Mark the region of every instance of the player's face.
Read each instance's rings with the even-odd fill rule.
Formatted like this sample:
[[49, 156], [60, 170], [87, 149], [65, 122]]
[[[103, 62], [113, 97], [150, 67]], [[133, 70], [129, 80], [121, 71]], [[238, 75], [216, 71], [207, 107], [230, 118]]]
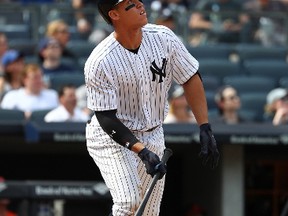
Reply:
[[143, 4], [142, 1], [136, 0], [124, 0], [124, 1], [118, 4], [115, 8], [118, 14], [118, 21], [122, 24], [124, 24], [128, 26], [144, 26], [148, 21], [146, 12]]

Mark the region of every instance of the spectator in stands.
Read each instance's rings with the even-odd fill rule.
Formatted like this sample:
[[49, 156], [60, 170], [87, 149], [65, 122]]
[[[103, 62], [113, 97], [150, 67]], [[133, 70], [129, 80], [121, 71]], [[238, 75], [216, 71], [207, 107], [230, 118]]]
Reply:
[[71, 52], [67, 47], [68, 42], [70, 41], [70, 37], [69, 26], [64, 20], [60, 19], [50, 21], [47, 25], [46, 33], [46, 37], [51, 38], [51, 37], [54, 38], [59, 41], [63, 51], [62, 54], [65, 57], [74, 59], [76, 58], [74, 53]]
[[2, 64], [4, 68], [4, 72], [3, 76], [0, 77], [0, 102], [8, 91], [22, 87], [22, 83], [21, 74], [25, 66], [24, 57], [22, 53], [16, 50], [7, 50], [4, 54], [2, 58]]
[[44, 118], [45, 122], [87, 122], [90, 118], [90, 116], [79, 108], [77, 105], [76, 88], [74, 85], [70, 84], [64, 84], [60, 89], [58, 93], [59, 99], [59, 106], [47, 113], [45, 117]]
[[[286, 13], [288, 10], [288, 3], [282, 0], [274, 1], [276, 0], [252, 0], [244, 4], [244, 8], [248, 11], [252, 13], [258, 12], [265, 12], [254, 20], [254, 22], [257, 29], [254, 36], [255, 41], [265, 46], [282, 46], [287, 44], [287, 33], [285, 28], [286, 24], [285, 17], [277, 15], [277, 16], [270, 15], [271, 12], [279, 12]], [[268, 16], [267, 12], [269, 12]]]
[[52, 38], [45, 38], [40, 41], [38, 48], [39, 48], [38, 53], [44, 75], [47, 76], [64, 72], [67, 73], [75, 72], [75, 67], [73, 67], [69, 65], [62, 62], [62, 57], [63, 59], [61, 46], [60, 44], [56, 39]]
[[[150, 4], [152, 12], [153, 11], [160, 11], [166, 9], [170, 10], [174, 13], [184, 14], [182, 13], [185, 12], [190, 8], [190, 1], [188, 0], [152, 0]], [[144, 5], [145, 3], [148, 7], [149, 2], [144, 1]]]
[[176, 84], [175, 83], [174, 88], [174, 89], [171, 93], [169, 100], [169, 111], [164, 123], [196, 123], [196, 120], [185, 98], [183, 87]]
[[215, 102], [217, 106], [218, 111], [218, 115], [214, 117], [211, 118], [211, 122], [212, 121], [216, 123], [232, 124], [236, 124], [244, 122], [244, 118], [240, 117], [239, 111], [241, 107], [241, 102], [240, 97], [239, 97], [235, 88], [229, 85], [225, 85], [220, 87], [217, 91], [215, 95]]
[[[92, 30], [93, 26], [92, 20], [91, 21], [89, 18], [87, 14], [84, 13], [82, 9], [89, 6], [95, 7], [97, 6], [96, 1], [72, 0], [71, 3], [72, 3], [72, 7], [75, 11], [75, 16], [77, 23], [77, 29], [80, 34], [90, 34]], [[94, 15], [92, 15], [93, 19], [94, 17]]]
[[102, 40], [110, 33], [112, 32], [112, 28], [109, 28], [112, 26], [102, 25], [98, 25], [102, 22], [100, 21], [105, 22], [102, 17], [98, 14], [97, 13], [96, 18], [94, 13], [91, 15], [83, 12], [84, 7], [85, 8], [92, 7], [96, 8], [97, 6], [97, 1], [91, 0], [71, 0], [72, 6], [75, 11], [75, 15], [77, 23], [77, 29], [79, 33], [81, 38], [87, 39], [88, 41], [92, 43], [97, 44]]
[[207, 1], [202, 7], [192, 13], [188, 24], [190, 29], [192, 30], [192, 35], [190, 43], [191, 45], [195, 46], [203, 44], [220, 42], [221, 43], [228, 43], [251, 42], [252, 40], [250, 17], [242, 11], [242, 6], [239, 1], [233, 0], [217, 0], [215, 1]]
[[14, 109], [19, 110], [24, 112], [27, 119], [29, 119], [33, 111], [40, 110], [51, 109], [57, 107], [59, 103], [57, 93], [55, 90], [49, 89], [44, 88], [43, 81], [42, 82], [43, 77], [43, 73], [40, 66], [36, 64], [27, 64], [24, 69], [22, 76], [22, 80], [24, 87], [15, 90], [11, 90], [7, 93], [5, 95], [1, 103], [1, 108], [8, 109]]
[[287, 89], [281, 88], [277, 88], [272, 90], [267, 94], [267, 101], [265, 106], [265, 110], [264, 119], [269, 122], [272, 122], [273, 125], [279, 125], [288, 124], [288, 93]]
[[161, 14], [157, 17], [155, 23], [159, 25], [163, 25], [169, 28], [174, 31], [176, 28], [175, 19], [172, 13], [169, 9], [164, 9]]
[[175, 16], [170, 9], [166, 8], [167, 9], [163, 9], [163, 10], [156, 19], [154, 24], [163, 25], [169, 28], [174, 31], [175, 35], [176, 33], [179, 38], [183, 41], [181, 42], [185, 42], [182, 36], [179, 35], [177, 31], [177, 22], [175, 18]]
[[4, 67], [2, 63], [2, 59], [4, 54], [8, 49], [8, 43], [6, 34], [2, 32], [0, 32], [0, 76], [3, 76], [4, 74]]

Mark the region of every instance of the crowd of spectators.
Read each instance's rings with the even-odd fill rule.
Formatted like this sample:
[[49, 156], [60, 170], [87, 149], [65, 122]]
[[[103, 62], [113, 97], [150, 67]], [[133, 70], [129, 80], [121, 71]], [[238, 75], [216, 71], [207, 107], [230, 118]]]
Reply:
[[29, 119], [33, 111], [45, 109], [55, 108], [59, 104], [58, 100], [57, 93], [54, 89], [49, 89], [44, 87], [43, 82], [43, 72], [41, 68], [38, 64], [33, 64], [32, 63], [25, 65], [24, 71], [20, 71], [22, 84], [23, 84], [20, 88], [11, 90], [6, 93], [3, 97], [1, 104], [1, 109], [14, 109], [19, 110], [24, 112], [27, 119]]
[[[0, 32], [0, 96], [1, 108], [16, 109], [23, 110], [26, 114], [26, 119], [30, 116], [34, 106], [30, 104], [31, 107], [25, 107], [29, 101], [34, 101], [37, 110], [50, 108], [55, 110], [59, 106], [65, 107], [63, 101], [68, 100], [66, 93], [70, 91], [70, 110], [78, 109], [85, 112], [89, 116], [93, 113], [86, 108], [85, 86], [66, 86], [71, 83], [62, 83], [65, 87], [60, 93], [58, 89], [51, 89], [50, 82], [50, 76], [65, 73], [71, 74], [81, 72], [83, 64], [79, 67], [79, 53], [71, 51], [68, 45], [76, 37], [72, 35], [71, 29], [75, 27], [78, 35], [76, 39], [86, 41], [94, 45], [98, 43], [112, 31], [111, 26], [104, 24], [99, 14], [85, 11], [96, 6], [94, 1], [75, 0], [67, 1], [49, 1], [37, 2], [37, 4], [52, 4], [65, 3], [71, 7], [73, 22], [62, 17], [61, 12], [56, 16], [47, 16], [44, 32], [36, 42], [35, 53], [35, 60], [27, 62], [26, 51], [9, 48], [10, 40], [4, 32]], [[276, 18], [265, 12], [286, 12], [288, 7], [288, 0], [273, 1], [269, 0], [240, 1], [236, 0], [200, 0], [196, 1], [180, 0], [149, 0], [144, 3], [152, 21], [170, 28], [189, 46], [193, 47], [219, 43], [224, 44], [239, 44], [243, 43], [258, 44], [265, 46], [287, 46], [287, 37], [284, 19], [280, 16]], [[241, 109], [241, 97], [233, 86], [224, 85], [214, 91], [215, 95], [214, 102], [217, 108], [211, 112], [211, 121], [232, 124], [240, 123], [247, 120]], [[177, 85], [169, 97], [170, 109], [165, 123], [182, 122], [188, 122], [195, 123], [194, 116], [182, 99], [181, 88]], [[282, 95], [280, 102], [271, 102], [267, 94], [267, 104], [263, 109], [263, 122], [272, 122], [275, 126], [287, 122], [278, 118], [286, 118], [286, 108], [282, 108], [276, 111], [276, 107], [283, 107], [287, 104], [285, 95]], [[53, 97], [46, 95], [43, 101], [49, 101], [52, 97], [54, 102], [42, 107], [39, 101], [45, 94], [43, 92], [53, 92]], [[28, 3], [35, 4], [35, 1], [0, 1], [0, 2], [1, 3]], [[37, 71], [32, 77], [27, 71]], [[189, 35], [188, 39], [183, 33], [184, 28]], [[62, 120], [73, 119], [73, 114], [71, 110], [71, 116]], [[183, 20], [187, 21], [183, 27]], [[73, 103], [77, 104], [71, 109]], [[255, 17], [255, 12], [259, 13]]]

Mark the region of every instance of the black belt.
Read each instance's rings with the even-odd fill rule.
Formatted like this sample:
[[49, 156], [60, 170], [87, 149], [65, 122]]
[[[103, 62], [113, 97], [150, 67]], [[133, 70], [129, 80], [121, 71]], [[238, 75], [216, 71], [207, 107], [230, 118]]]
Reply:
[[157, 128], [159, 125], [156, 126], [151, 128], [144, 132], [150, 132]]
[[151, 128], [145, 131], [132, 130], [132, 131], [139, 132], [150, 132], [157, 128], [158, 127], [160, 126], [158, 125], [156, 126]]

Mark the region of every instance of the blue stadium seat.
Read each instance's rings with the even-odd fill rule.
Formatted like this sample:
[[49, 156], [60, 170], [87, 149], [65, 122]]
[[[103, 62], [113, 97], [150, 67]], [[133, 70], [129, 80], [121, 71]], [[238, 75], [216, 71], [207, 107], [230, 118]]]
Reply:
[[243, 62], [253, 60], [277, 60], [286, 61], [288, 51], [287, 47], [276, 46], [274, 47], [267, 47], [255, 44], [254, 45], [250, 44], [238, 44], [236, 45], [235, 46], [235, 52], [238, 56], [240, 61]]
[[30, 16], [32, 15], [30, 9], [26, 10], [20, 7], [21, 9], [21, 11], [16, 11], [20, 8], [16, 9], [12, 7], [6, 7], [1, 5], [0, 12], [0, 16], [1, 24], [3, 23], [4, 25], [9, 24], [29, 24], [29, 21], [30, 23], [32, 17]]
[[50, 88], [55, 89], [57, 92], [61, 86], [65, 84], [73, 84], [77, 87], [84, 84], [85, 82], [84, 78], [84, 74], [82, 73], [78, 73], [79, 72], [75, 73], [64, 73], [52, 75], [50, 77]]
[[0, 107], [0, 121], [23, 121], [25, 120], [25, 116], [23, 111], [16, 110], [12, 109], [13, 110], [7, 109], [1, 109]]
[[78, 64], [81, 70], [83, 70], [87, 59], [89, 57], [81, 57], [79, 58], [78, 59]]
[[217, 59], [211, 59], [207, 60], [204, 60], [200, 62], [200, 65], [199, 70], [202, 76], [214, 76], [221, 80], [226, 76], [238, 75], [238, 77], [242, 73], [240, 65], [238, 63], [230, 62], [229, 60]]
[[271, 81], [273, 80], [277, 82], [278, 82], [281, 77], [286, 76], [288, 75], [288, 63], [278, 60], [253, 60], [255, 61], [244, 62], [244, 68], [247, 74], [251, 76], [265, 76], [271, 79]]
[[279, 80], [279, 87], [282, 87], [288, 89], [288, 74], [287, 76], [281, 77]]
[[214, 91], [205, 91], [205, 93], [207, 101], [208, 110], [213, 110], [217, 109], [217, 106], [214, 99], [215, 93]]
[[257, 92], [262, 93], [266, 93], [266, 94], [271, 90], [276, 87], [277, 83], [273, 80], [272, 81], [269, 77], [263, 76], [228, 76], [223, 78], [223, 84], [233, 86], [240, 94], [242, 93]]
[[233, 50], [233, 46], [229, 44], [217, 44], [213, 45], [203, 45], [194, 47], [188, 45], [187, 48], [188, 50], [196, 59], [201, 61], [203, 59], [222, 59], [229, 60], [231, 53], [232, 55]]
[[50, 109], [46, 109], [44, 110], [40, 110], [34, 111], [32, 112], [29, 120], [31, 121], [38, 122], [44, 122], [44, 118], [46, 114], [50, 111], [52, 110]]
[[32, 39], [31, 30], [29, 25], [23, 24], [3, 24], [5, 25], [0, 25], [0, 32], [4, 32], [9, 39], [9, 40], [16, 39]]
[[74, 54], [76, 56], [79, 58], [82, 57], [86, 57], [86, 58], [90, 55], [91, 51], [95, 48], [96, 45], [87, 41], [83, 40], [71, 40], [67, 45], [67, 49], [71, 50]]
[[9, 41], [9, 46], [11, 49], [15, 49], [20, 51], [25, 55], [36, 55], [37, 51], [37, 46], [38, 44], [36, 40], [22, 38], [10, 39], [9, 37], [8, 43]]
[[255, 115], [255, 120], [260, 122], [263, 121], [264, 111], [264, 110], [266, 103], [266, 98], [267, 94], [265, 93], [261, 93], [258, 92], [254, 93], [244, 93], [240, 94], [241, 102], [241, 109], [240, 109], [242, 112], [251, 113], [254, 115]]
[[219, 81], [221, 80], [215, 76], [209, 76], [205, 75], [207, 76], [202, 76], [203, 86], [204, 84], [205, 91], [216, 91], [220, 86], [222, 82], [223, 81]]

